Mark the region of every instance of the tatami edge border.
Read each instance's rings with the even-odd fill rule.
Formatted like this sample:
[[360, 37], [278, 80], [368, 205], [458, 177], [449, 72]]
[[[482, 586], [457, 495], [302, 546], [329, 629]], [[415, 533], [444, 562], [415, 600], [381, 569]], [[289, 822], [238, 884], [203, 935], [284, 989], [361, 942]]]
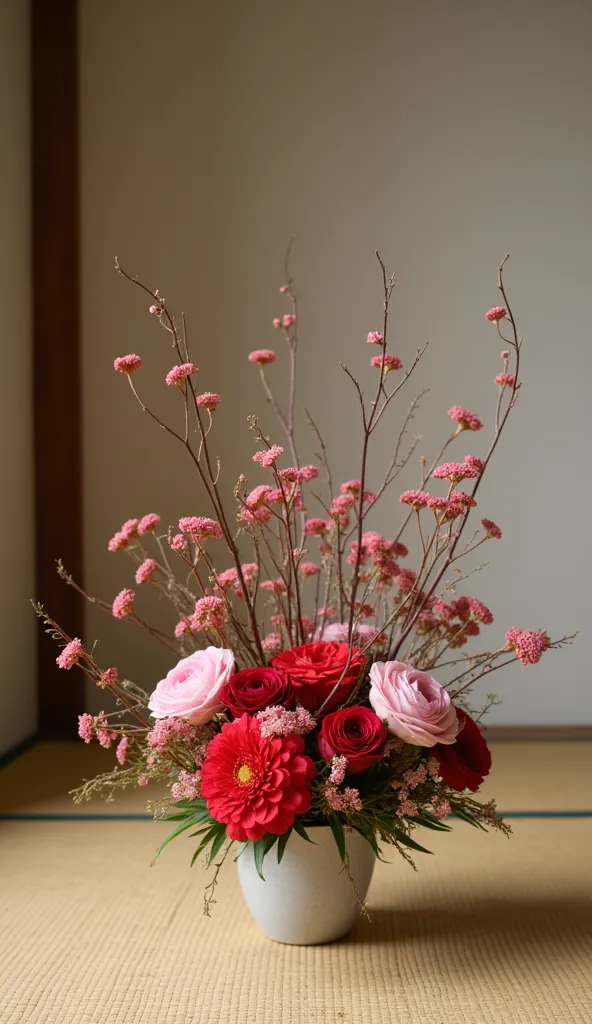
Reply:
[[[151, 815], [142, 813], [128, 814], [93, 813], [68, 814], [64, 813], [6, 812], [0, 814], [0, 822], [18, 821], [23, 822], [144, 822], [154, 822], [155, 820]], [[592, 818], [592, 809], [590, 810], [501, 810], [497, 812], [501, 817], [509, 819], [583, 819]]]

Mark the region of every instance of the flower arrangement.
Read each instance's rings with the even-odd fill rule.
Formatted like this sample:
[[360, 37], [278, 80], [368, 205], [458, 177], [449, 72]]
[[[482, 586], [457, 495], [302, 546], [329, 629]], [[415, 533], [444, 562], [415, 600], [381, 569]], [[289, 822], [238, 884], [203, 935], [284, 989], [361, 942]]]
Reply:
[[[212, 439], [224, 395], [198, 389], [184, 318], [179, 324], [161, 295], [116, 269], [151, 297], [149, 311], [172, 341], [176, 362], [162, 383], [178, 392], [185, 428], [177, 431], [143, 403], [137, 384], [143, 360], [135, 353], [116, 358], [113, 370], [125, 376], [140, 407], [184, 449], [202, 485], [205, 514], [180, 517], [177, 529], [163, 530], [157, 513], [129, 520], [110, 538], [108, 549], [131, 557], [137, 587], [157, 587], [175, 609], [169, 628], [147, 624], [136, 609], [142, 598], [127, 586], [102, 608], [123, 623], [141, 624], [170, 651], [172, 667], [150, 694], [100, 663], [79, 638], [71, 638], [38, 606], [37, 611], [63, 648], [56, 661], [66, 671], [76, 665], [115, 700], [114, 712], [80, 716], [80, 738], [115, 748], [117, 767], [75, 791], [77, 801], [101, 790], [110, 800], [117, 787], [158, 781], [167, 788], [154, 813], [176, 823], [165, 844], [185, 831], [198, 838], [192, 864], [202, 852], [217, 869], [205, 897], [208, 912], [218, 871], [233, 844], [252, 844], [258, 873], [274, 846], [280, 862], [293, 831], [307, 839], [310, 827], [329, 825], [347, 871], [346, 832], [357, 830], [380, 857], [381, 844], [392, 844], [405, 859], [425, 849], [416, 839], [418, 828], [447, 831], [453, 818], [510, 832], [491, 802], [480, 803], [475, 796], [492, 762], [479, 722], [496, 699], [492, 693], [481, 712], [472, 711], [468, 702], [475, 681], [518, 660], [529, 666], [571, 638], [552, 641], [545, 631], [510, 627], [500, 648], [476, 653], [466, 648], [494, 618], [481, 600], [457, 592], [475, 568], [458, 568], [484, 545], [501, 540], [501, 528], [486, 517], [469, 535], [480, 486], [519, 394], [521, 342], [499, 268], [498, 283], [503, 303], [484, 313], [503, 345], [503, 371], [496, 376], [492, 435], [481, 457], [462, 450], [456, 461], [446, 461], [449, 450], [479, 436], [484, 426], [478, 415], [458, 405], [447, 411], [453, 426], [431, 466], [420, 460], [420, 486], [399, 494], [400, 521], [389, 537], [369, 528], [368, 519], [414, 455], [419, 438], [405, 441], [421, 396], [413, 400], [404, 415], [382, 481], [371, 491], [367, 458], [376, 432], [417, 367], [424, 349], [418, 351], [409, 367], [388, 351], [389, 315], [394, 284], [378, 254], [384, 297], [381, 330], [369, 331], [371, 392], [344, 366], [355, 393], [363, 438], [358, 476], [335, 487], [326, 446], [315, 422], [308, 417], [320, 451], [316, 463], [302, 464], [294, 427], [299, 304], [286, 259], [286, 282], [280, 290], [290, 310], [272, 323], [287, 347], [290, 367], [287, 409], [278, 401], [267, 376], [276, 352], [262, 348], [249, 354], [284, 436], [268, 438], [255, 417], [248, 419], [256, 447], [253, 460], [257, 483], [241, 474], [234, 489], [235, 508], [223, 503]], [[409, 553], [403, 537], [415, 528], [421, 554], [415, 569], [404, 564]], [[59, 562], [59, 572], [70, 586], [78, 586]]]

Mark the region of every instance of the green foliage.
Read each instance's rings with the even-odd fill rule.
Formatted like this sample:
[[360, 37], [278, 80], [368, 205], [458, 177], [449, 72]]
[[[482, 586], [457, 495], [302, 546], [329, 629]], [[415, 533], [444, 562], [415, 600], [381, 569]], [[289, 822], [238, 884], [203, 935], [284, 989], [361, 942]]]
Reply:
[[259, 840], [252, 842], [255, 867], [260, 878], [265, 881], [263, 873], [263, 864], [265, 857], [278, 839], [278, 835], [273, 835], [268, 833]]
[[453, 814], [460, 819], [484, 831], [488, 829], [469, 811], [459, 803], [451, 802], [451, 809]]
[[432, 854], [432, 852], [419, 844], [408, 835], [402, 831], [400, 831], [396, 834], [396, 838], [395, 842], [403, 845], [418, 852], [428, 854]]
[[277, 858], [278, 864], [281, 863], [285, 850], [287, 842], [292, 832], [292, 827], [289, 830], [279, 837], [278, 841]]
[[304, 840], [315, 845], [313, 840], [310, 838], [301, 822], [300, 822], [296, 816], [293, 827], [297, 834], [301, 836]]
[[[191, 860], [192, 867], [202, 853], [206, 854], [207, 864], [210, 866], [222, 848], [227, 837], [225, 825], [212, 817], [203, 798], [193, 800], [180, 800], [174, 805], [173, 812], [160, 819], [176, 823], [175, 827], [158, 848], [152, 863], [154, 863], [166, 846], [179, 835], [188, 832], [190, 838], [201, 837]], [[264, 881], [263, 866], [265, 858], [277, 842], [277, 855], [280, 864], [290, 835], [295, 832], [308, 842], [313, 843], [301, 822], [296, 818], [293, 827], [281, 836], [267, 833], [258, 841], [246, 841], [240, 844], [235, 860], [243, 854], [248, 846], [252, 846], [255, 866], [258, 874]], [[336, 819], [334, 826], [338, 832], [339, 828], [343, 837], [343, 828], [340, 822]], [[343, 838], [343, 852], [345, 852], [345, 842]]]
[[[410, 860], [408, 850], [426, 854], [432, 853], [409, 834], [419, 826], [435, 832], [451, 832], [450, 825], [438, 819], [427, 809], [423, 809], [415, 816], [402, 818], [393, 813], [388, 793], [371, 793], [366, 796], [363, 813], [346, 814], [331, 812], [314, 824], [327, 824], [331, 829], [341, 861], [347, 866], [347, 855], [345, 827], [353, 828], [369, 843], [377, 858], [385, 862], [379, 842], [395, 846], [405, 859]], [[203, 852], [210, 866], [222, 849], [227, 838], [225, 825], [212, 818], [204, 800], [200, 798], [195, 800], [181, 800], [176, 803], [171, 814], [162, 819], [176, 824], [156, 852], [153, 863], [168, 844], [179, 835], [188, 832], [190, 838], [199, 837], [199, 843], [191, 859], [192, 866]], [[293, 832], [309, 843], [314, 843], [298, 816], [292, 828], [280, 836], [267, 833], [259, 840], [240, 843], [236, 859], [242, 855], [248, 846], [252, 846], [255, 867], [260, 878], [265, 881], [263, 868], [266, 856], [277, 843], [277, 863], [282, 861], [289, 838]], [[487, 831], [487, 826], [497, 828], [506, 833], [511, 831], [495, 813], [493, 805], [483, 806], [468, 796], [460, 796], [451, 803], [452, 814], [476, 828]]]
[[437, 831], [448, 832], [452, 830], [451, 827], [444, 822], [436, 818], [427, 811], [421, 811], [413, 820], [423, 827]]
[[337, 814], [333, 813], [333, 814], [328, 815], [328, 823], [332, 831], [338, 850], [341, 859], [344, 864], [346, 860], [346, 846], [345, 835], [343, 825]]
[[167, 845], [179, 835], [191, 829], [196, 829], [189, 834], [191, 838], [201, 835], [201, 840], [191, 860], [191, 867], [200, 855], [211, 844], [208, 854], [208, 864], [216, 856], [223, 844], [226, 837], [226, 830], [225, 825], [213, 819], [203, 799], [180, 801], [175, 805], [177, 812], [167, 816], [162, 820], [178, 822], [175, 828], [165, 839], [158, 849], [153, 860], [153, 864]]

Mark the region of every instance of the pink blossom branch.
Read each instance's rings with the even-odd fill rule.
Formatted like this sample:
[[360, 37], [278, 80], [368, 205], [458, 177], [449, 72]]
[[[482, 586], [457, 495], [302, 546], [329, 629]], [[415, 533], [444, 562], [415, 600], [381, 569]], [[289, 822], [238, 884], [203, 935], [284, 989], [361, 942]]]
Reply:
[[[143, 728], [147, 730], [151, 729], [151, 723], [140, 713], [138, 709], [147, 705], [141, 702], [135, 704], [129, 700], [127, 693], [117, 681], [110, 678], [98, 665], [90, 653], [85, 649], [77, 665], [89, 679], [113, 693], [117, 701], [121, 703], [140, 723]], [[42, 605], [33, 603], [36, 614], [42, 619], [53, 639], [61, 639], [68, 645], [74, 640], [46, 613]]]
[[[58, 560], [57, 564], [59, 576], [89, 603], [111, 616], [113, 615], [112, 606], [110, 604], [90, 595], [79, 586], [65, 569], [62, 563]], [[125, 616], [124, 620], [132, 624], [141, 626], [147, 630], [151, 636], [164, 646], [178, 655], [178, 648], [172, 645], [169, 641], [167, 634], [161, 631], [145, 622], [133, 612]]]
[[411, 375], [428, 347], [428, 342], [422, 348], [417, 350], [412, 365], [405, 373], [402, 379], [394, 390], [394, 391], [386, 395], [385, 400], [383, 404], [377, 413], [371, 428], [371, 432], [376, 428], [386, 409], [392, 400], [403, 387]]
[[[200, 460], [195, 456], [188, 437], [183, 438], [167, 426], [141, 402], [142, 408], [149, 413], [162, 428], [166, 429], [184, 445], [197, 470], [203, 485], [221, 525], [226, 543], [232, 555], [241, 585], [246, 595], [245, 599], [249, 613], [254, 642], [261, 660], [265, 660], [256, 618], [253, 607], [248, 597], [248, 591], [243, 576], [240, 558], [230, 530], [218, 489], [218, 475], [213, 473], [207, 442], [207, 435], [203, 426], [193, 384], [189, 377], [184, 394], [186, 409], [188, 400], [187, 389], [191, 392], [201, 439], [201, 445], [206, 463], [209, 479], [203, 471]], [[167, 309], [165, 302], [158, 293], [152, 291], [138, 279], [127, 274], [116, 259], [116, 269], [129, 281], [139, 287], [150, 296], [161, 308], [161, 321], [173, 337], [173, 343], [180, 360], [184, 358], [177, 330], [173, 319]], [[187, 344], [185, 340], [186, 351], [188, 351]]]
[[333, 484], [332, 475], [328, 458], [326, 446], [320, 431], [317, 425], [313, 419], [308, 409], [305, 409], [305, 414], [308, 422], [315, 434], [321, 448], [321, 452], [316, 454], [324, 468], [330, 495], [329, 503], [333, 494]]
[[[519, 386], [520, 342], [511, 308], [508, 300], [503, 282], [503, 268], [509, 256], [505, 256], [498, 270], [498, 286], [502, 294], [508, 314], [508, 319], [512, 326], [513, 337], [512, 346], [515, 351], [515, 370], [513, 383], [510, 387], [510, 400], [501, 418], [496, 420], [494, 436], [484, 462], [483, 470], [477, 478], [471, 491], [471, 498], [475, 496], [500, 438], [502, 432], [514, 405]], [[400, 637], [394, 651], [395, 656], [414, 626], [415, 622], [428, 603], [441, 579], [452, 561], [457, 546], [471, 511], [469, 506], [461, 517], [460, 526], [450, 547], [449, 554], [410, 624]]]

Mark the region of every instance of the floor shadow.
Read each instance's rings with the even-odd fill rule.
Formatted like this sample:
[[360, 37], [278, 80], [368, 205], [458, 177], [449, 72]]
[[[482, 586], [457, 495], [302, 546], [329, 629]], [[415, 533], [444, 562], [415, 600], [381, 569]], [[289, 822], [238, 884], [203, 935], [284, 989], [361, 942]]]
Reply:
[[510, 894], [496, 898], [466, 900], [461, 907], [453, 901], [416, 907], [411, 909], [393, 906], [369, 908], [370, 921], [361, 917], [346, 940], [350, 944], [400, 944], [418, 941], [463, 938], [465, 944], [472, 939], [476, 945], [486, 938], [489, 943], [497, 940], [508, 956], [527, 945], [565, 945], [567, 940], [577, 942], [581, 951], [587, 946], [592, 958], [592, 894], [588, 891], [566, 897], [515, 898]]

